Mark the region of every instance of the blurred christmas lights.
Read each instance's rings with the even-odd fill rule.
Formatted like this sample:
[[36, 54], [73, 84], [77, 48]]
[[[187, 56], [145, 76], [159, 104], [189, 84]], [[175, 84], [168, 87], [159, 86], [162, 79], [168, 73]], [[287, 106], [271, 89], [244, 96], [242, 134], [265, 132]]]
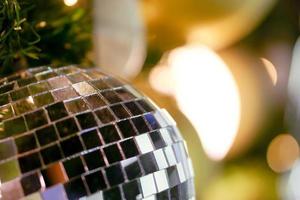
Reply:
[[290, 169], [299, 156], [299, 146], [295, 138], [288, 134], [281, 134], [273, 139], [268, 148], [267, 154], [267, 158], [268, 164], [273, 171], [280, 173], [280, 172], [284, 172]]
[[172, 93], [176, 99], [180, 109], [187, 117], [193, 125], [199, 136], [204, 149], [210, 158], [214, 160], [222, 160], [227, 154], [233, 143], [239, 128], [241, 111], [240, 108], [240, 98], [238, 89], [235, 80], [227, 66], [219, 56], [213, 51], [207, 47], [203, 46], [195, 46], [191, 45], [178, 48], [170, 52], [167, 62], [167, 67], [158, 68], [151, 73], [150, 80], [152, 87], [157, 88], [162, 87], [158, 90], [167, 93]]
[[300, 182], [300, 161], [298, 160], [295, 164], [290, 174], [288, 182], [288, 188], [289, 194], [287, 195], [289, 200], [295, 200], [300, 199], [300, 192], [299, 188]]
[[175, 97], [179, 107], [191, 122], [197, 131], [201, 140], [204, 149], [211, 159], [220, 160], [224, 158], [230, 149], [233, 143], [237, 133], [240, 121], [240, 101], [239, 92], [234, 78], [226, 65], [218, 55], [208, 48], [203, 46], [188, 46], [176, 49], [170, 53], [169, 61], [174, 76], [177, 81], [175, 83]]
[[79, 1], [77, 0], [64, 0], [65, 5], [68, 6], [73, 6]]
[[190, 44], [204, 44], [216, 50], [219, 49], [224, 49], [240, 40], [253, 31], [262, 21], [267, 15], [277, 0], [266, 0], [262, 1], [256, 0], [246, 0], [242, 1], [232, 0], [225, 1], [215, 0], [166, 0], [162, 1], [154, 0], [146, 0], [140, 2], [147, 27], [149, 37], [149, 46], [153, 46], [165, 50], [169, 50], [187, 42]]
[[[159, 65], [157, 66], [151, 70], [149, 77], [149, 81], [151, 85], [155, 90], [160, 92], [160, 93], [168, 95], [172, 95], [173, 93], [174, 80], [175, 81], [171, 75], [170, 77], [171, 71], [170, 67], [162, 65]], [[166, 78], [167, 77], [169, 78]]]
[[300, 72], [300, 56], [299, 58], [300, 52], [300, 39], [299, 37], [294, 47], [292, 59], [290, 72], [289, 75], [288, 90], [288, 94], [289, 102], [286, 112], [286, 121], [297, 140], [300, 141], [300, 135], [299, 133], [300, 129], [299, 125], [300, 115], [300, 78], [299, 80]]
[[265, 58], [261, 58], [261, 60], [265, 67], [268, 73], [268, 74], [270, 77], [273, 84], [274, 85], [276, 85], [278, 80], [278, 76], [277, 71], [275, 67], [272, 62]]

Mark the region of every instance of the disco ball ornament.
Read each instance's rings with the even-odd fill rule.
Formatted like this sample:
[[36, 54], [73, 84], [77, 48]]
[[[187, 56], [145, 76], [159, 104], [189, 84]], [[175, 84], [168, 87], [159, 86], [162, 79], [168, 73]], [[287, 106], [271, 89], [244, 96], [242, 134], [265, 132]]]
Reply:
[[149, 99], [138, 92], [131, 86], [109, 76], [94, 68], [90, 69], [83, 69], [73, 66], [68, 66], [56, 69], [48, 67], [35, 68], [4, 78], [0, 80], [0, 181], [1, 199], [27, 199], [41, 200], [92, 199], [188, 199], [194, 198], [193, 172], [190, 159], [185, 148], [185, 144], [175, 124], [166, 111], [155, 106]]

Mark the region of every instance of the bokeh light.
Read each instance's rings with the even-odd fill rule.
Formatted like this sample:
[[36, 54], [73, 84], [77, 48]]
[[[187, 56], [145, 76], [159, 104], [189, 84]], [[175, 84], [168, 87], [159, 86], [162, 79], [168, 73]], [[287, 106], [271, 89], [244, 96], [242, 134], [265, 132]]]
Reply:
[[290, 176], [288, 181], [288, 185], [290, 193], [289, 195], [290, 199], [300, 199], [300, 192], [299, 188], [300, 182], [300, 161], [298, 160], [295, 164], [290, 174]]
[[[173, 87], [174, 81], [175, 81], [171, 75], [171, 71], [170, 67], [161, 65], [163, 66], [157, 66], [151, 70], [149, 77], [149, 81], [151, 85], [151, 87], [157, 91], [164, 94], [168, 95], [172, 95], [173, 93]], [[169, 78], [166, 78], [167, 77]]]
[[73, 6], [79, 1], [77, 0], [64, 0], [65, 5], [68, 6]]
[[278, 172], [284, 172], [290, 169], [299, 156], [299, 146], [295, 138], [288, 134], [281, 134], [273, 139], [268, 148], [267, 154], [267, 158], [268, 164], [273, 171]]
[[187, 117], [193, 125], [197, 131], [201, 140], [204, 149], [211, 159], [220, 160], [225, 157], [233, 143], [239, 127], [241, 110], [240, 109], [240, 101], [239, 92], [234, 78], [226, 65], [219, 56], [210, 49], [204, 46], [185, 46], [174, 50], [169, 54], [168, 63], [172, 70], [172, 74], [175, 80], [174, 85], [174, 94], [180, 109]]
[[273, 84], [274, 85], [276, 85], [278, 80], [278, 76], [277, 71], [273, 63], [269, 60], [265, 58], [261, 58], [261, 60], [264, 65]]
[[244, 1], [235, 1], [230, 4], [233, 5], [236, 3], [235, 8], [231, 10], [229, 14], [222, 17], [217, 20], [212, 20], [208, 22], [204, 23], [199, 23], [189, 29], [189, 33], [187, 37], [187, 40], [192, 43], [196, 43], [195, 42], [208, 45], [215, 49], [221, 49], [227, 47], [231, 44], [235, 43], [248, 34], [259, 25], [269, 11], [273, 7], [275, 0], [267, 0], [263, 1], [251, 0], [246, 0]]
[[205, 191], [202, 199], [207, 200], [277, 200], [275, 193], [276, 189], [276, 183], [273, 176], [271, 172], [266, 169], [258, 162], [250, 159], [247, 163], [241, 163], [238, 165], [233, 165], [227, 169], [225, 169], [223, 173], [212, 181], [212, 182]]

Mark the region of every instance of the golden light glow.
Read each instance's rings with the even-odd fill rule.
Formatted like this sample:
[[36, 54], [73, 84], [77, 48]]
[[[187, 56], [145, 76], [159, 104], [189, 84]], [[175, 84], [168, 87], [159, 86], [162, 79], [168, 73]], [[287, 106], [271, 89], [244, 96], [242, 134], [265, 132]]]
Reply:
[[267, 158], [268, 164], [273, 171], [280, 173], [280, 172], [284, 172], [290, 169], [299, 156], [299, 146], [296, 140], [291, 135], [287, 134], [281, 134], [273, 139], [268, 148], [267, 154]]
[[[239, 128], [241, 111], [239, 91], [233, 76], [228, 68], [221, 58], [214, 52], [210, 49], [204, 46], [186, 46], [173, 50], [170, 54], [168, 60], [168, 64], [171, 68], [172, 77], [175, 81], [173, 86], [174, 90], [174, 94], [180, 109], [187, 117], [193, 125], [199, 136], [205, 151], [209, 157], [215, 160], [221, 160], [226, 156], [233, 143]], [[165, 77], [168, 81], [170, 76]]]
[[64, 4], [67, 6], [73, 6], [79, 1], [77, 0], [64, 0]]
[[276, 85], [278, 80], [278, 76], [277, 71], [275, 67], [272, 62], [264, 58], [261, 58], [262, 62], [264, 65], [270, 77], [273, 84], [274, 85]]
[[194, 44], [195, 42], [200, 44], [204, 44], [214, 49], [221, 49], [230, 45], [238, 41], [244, 37], [256, 28], [275, 4], [276, 0], [266, 0], [262, 1], [256, 0], [247, 0], [245, 1], [235, 1], [240, 3], [234, 8], [230, 14], [222, 17], [217, 18], [217, 20], [212, 20], [204, 23], [200, 21], [198, 25], [193, 26], [188, 32], [187, 39], [189, 43]]
[[47, 26], [47, 22], [46, 21], [43, 21], [39, 22], [36, 26], [39, 28], [43, 28]]

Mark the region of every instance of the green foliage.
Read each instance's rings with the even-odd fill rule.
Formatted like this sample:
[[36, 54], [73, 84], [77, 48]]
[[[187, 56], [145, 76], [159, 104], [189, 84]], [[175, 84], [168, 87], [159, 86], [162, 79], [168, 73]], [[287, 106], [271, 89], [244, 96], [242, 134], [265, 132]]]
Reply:
[[64, 5], [63, 0], [0, 0], [0, 74], [7, 74], [18, 70], [24, 68], [50, 64], [53, 66], [59, 66], [69, 64], [92, 64], [88, 56], [92, 48], [92, 35], [91, 2], [82, 0], [74, 7], [68, 7]]
[[[40, 40], [39, 36], [24, 16], [25, 13], [22, 11], [20, 6], [17, 0], [1, 0], [0, 11], [0, 51], [1, 73], [7, 73], [14, 62], [22, 61], [26, 58], [37, 59], [38, 57], [37, 53], [41, 50], [35, 46]], [[35, 37], [34, 39], [31, 37]]]

